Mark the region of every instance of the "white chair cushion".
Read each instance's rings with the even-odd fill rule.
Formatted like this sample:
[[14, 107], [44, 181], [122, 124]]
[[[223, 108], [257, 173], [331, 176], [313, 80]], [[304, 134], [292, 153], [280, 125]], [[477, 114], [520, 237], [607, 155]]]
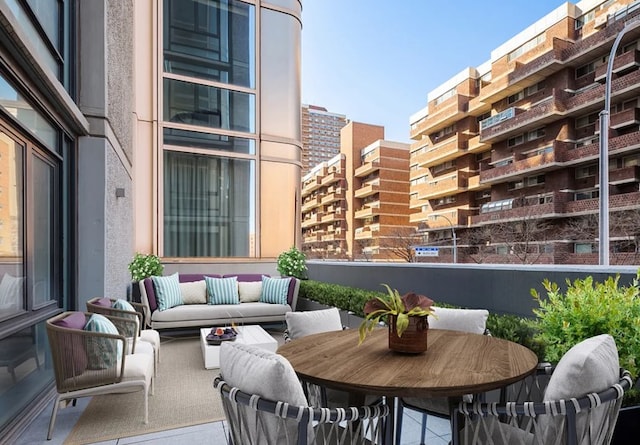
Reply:
[[306, 406], [307, 402], [301, 385], [290, 363], [282, 356], [255, 346], [229, 342], [224, 342], [220, 348], [220, 369], [222, 377], [228, 384], [239, 388], [244, 392], [251, 394], [257, 394], [270, 400], [287, 402], [295, 406]]
[[435, 317], [431, 316], [428, 318], [429, 328], [438, 329], [452, 330], [480, 334], [484, 334], [486, 328], [486, 324], [489, 312], [483, 309], [458, 309], [438, 307], [433, 307]]
[[342, 324], [338, 308], [329, 308], [331, 309], [299, 312], [287, 312], [285, 316], [290, 339], [300, 338], [312, 334], [342, 330]]
[[125, 356], [125, 365], [122, 380], [124, 381], [139, 380], [145, 380], [148, 386], [153, 375], [153, 369], [154, 363], [152, 355], [139, 353], [136, 353]]
[[140, 332], [139, 341], [142, 341], [150, 343], [153, 345], [154, 349], [158, 350], [160, 347], [160, 337], [158, 331], [153, 329], [145, 329]]

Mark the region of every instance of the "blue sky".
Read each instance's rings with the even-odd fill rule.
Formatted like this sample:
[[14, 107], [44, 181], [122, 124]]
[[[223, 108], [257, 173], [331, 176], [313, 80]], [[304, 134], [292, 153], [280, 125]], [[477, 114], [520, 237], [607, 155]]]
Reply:
[[449, 1], [427, 0], [303, 0], [302, 62], [302, 97], [303, 103], [323, 106], [332, 112], [343, 114], [355, 121], [385, 126], [385, 139], [409, 143], [409, 117], [427, 105], [427, 93], [471, 65], [475, 67], [490, 59], [491, 51], [564, 3], [560, 0], [467, 0]]

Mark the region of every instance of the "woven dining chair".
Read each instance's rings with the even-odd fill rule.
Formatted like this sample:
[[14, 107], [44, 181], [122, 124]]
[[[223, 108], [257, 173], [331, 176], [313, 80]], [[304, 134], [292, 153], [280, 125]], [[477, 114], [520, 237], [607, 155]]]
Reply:
[[385, 405], [329, 409], [310, 406], [307, 402], [302, 386], [289, 362], [282, 356], [253, 346], [228, 342], [221, 345], [221, 375], [215, 379], [214, 385], [220, 392], [228, 428], [228, 443], [236, 445], [252, 444], [271, 445], [312, 445], [316, 444], [353, 445], [375, 445], [384, 443], [385, 422], [389, 414], [389, 407]]
[[632, 385], [631, 376], [625, 369], [619, 368], [617, 350], [611, 336], [604, 334], [582, 341], [565, 354], [555, 368], [550, 366], [539, 367], [536, 374], [507, 388], [504, 392], [506, 400], [490, 403], [461, 403], [455, 408], [453, 416], [453, 445], [608, 445], [611, 441], [623, 395]]
[[47, 440], [51, 440], [59, 406], [64, 400], [74, 400], [78, 398], [104, 394], [143, 391], [144, 403], [144, 424], [148, 423], [148, 395], [153, 393], [153, 356], [146, 354], [126, 354], [126, 339], [123, 335], [84, 330], [87, 324], [93, 314], [80, 312], [65, 312], [46, 321], [46, 330], [51, 352], [51, 358], [55, 379], [57, 392], [48, 429]]
[[[489, 312], [483, 309], [465, 309], [433, 307], [435, 317], [429, 317], [429, 328], [451, 330], [487, 335], [486, 323]], [[424, 445], [427, 431], [427, 419], [429, 415], [445, 419], [450, 419], [453, 407], [450, 406], [448, 398], [444, 397], [423, 398], [410, 397], [398, 399], [396, 438], [396, 442], [400, 444], [404, 409], [408, 408], [421, 413], [421, 437], [420, 444]], [[472, 395], [465, 395], [463, 399], [468, 402], [472, 401]]]

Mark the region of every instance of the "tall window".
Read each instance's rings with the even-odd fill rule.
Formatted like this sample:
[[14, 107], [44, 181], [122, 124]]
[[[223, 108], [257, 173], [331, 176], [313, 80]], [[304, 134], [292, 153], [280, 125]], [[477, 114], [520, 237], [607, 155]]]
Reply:
[[164, 70], [163, 77], [163, 193], [164, 257], [246, 257], [256, 255], [252, 247], [255, 235], [256, 193], [255, 175], [257, 156], [255, 77], [255, 6], [237, 0], [164, 0], [163, 49]]

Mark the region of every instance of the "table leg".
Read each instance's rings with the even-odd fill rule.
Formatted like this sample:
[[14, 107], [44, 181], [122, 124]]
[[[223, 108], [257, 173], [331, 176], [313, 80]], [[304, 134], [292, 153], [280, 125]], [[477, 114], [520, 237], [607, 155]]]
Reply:
[[385, 431], [384, 442], [385, 445], [400, 445], [395, 443], [395, 434], [396, 426], [395, 424], [396, 418], [397, 398], [393, 397], [385, 397], [385, 403], [389, 405], [389, 415], [384, 423], [385, 427]]

